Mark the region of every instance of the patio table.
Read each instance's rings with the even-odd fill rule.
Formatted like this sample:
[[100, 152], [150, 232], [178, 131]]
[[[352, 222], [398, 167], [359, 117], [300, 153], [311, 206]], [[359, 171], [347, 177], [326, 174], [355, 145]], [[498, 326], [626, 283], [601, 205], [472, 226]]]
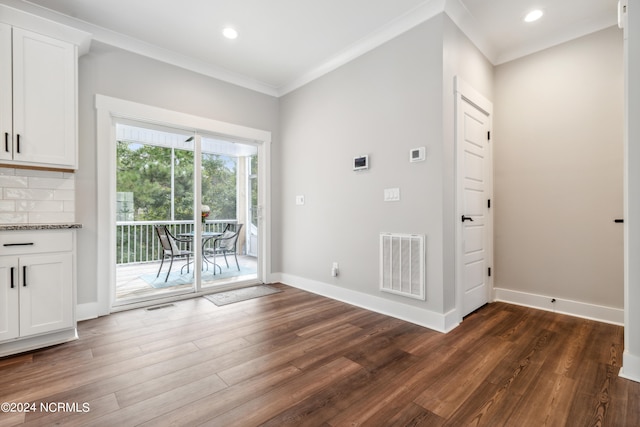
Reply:
[[[219, 232], [202, 232], [202, 255], [203, 261], [207, 266], [208, 270], [208, 264], [213, 264], [213, 274], [216, 275], [216, 267], [220, 268], [220, 275], [222, 272], [221, 266], [216, 263], [208, 258], [206, 254], [205, 247], [207, 243], [210, 240], [223, 234]], [[178, 237], [189, 238], [193, 241], [194, 233], [192, 232], [188, 232], [186, 233], [182, 233], [178, 234]]]

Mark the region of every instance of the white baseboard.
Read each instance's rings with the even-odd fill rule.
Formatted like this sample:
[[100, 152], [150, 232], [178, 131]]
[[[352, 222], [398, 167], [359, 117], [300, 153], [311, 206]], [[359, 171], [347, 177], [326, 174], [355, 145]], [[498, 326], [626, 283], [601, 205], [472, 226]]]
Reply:
[[91, 303], [77, 304], [76, 309], [76, 315], [77, 321], [81, 321], [86, 320], [97, 318], [99, 315], [99, 304], [96, 302]]
[[455, 310], [448, 313], [442, 314], [380, 297], [359, 292], [329, 284], [284, 273], [273, 273], [270, 278], [274, 282], [280, 282], [290, 286], [369, 310], [375, 312], [386, 315], [444, 333], [448, 332], [457, 326], [458, 322]]
[[554, 297], [528, 293], [500, 288], [494, 288], [494, 301], [500, 301], [529, 307], [573, 316], [618, 325], [624, 325], [624, 310], [610, 307], [602, 306], [576, 301], [555, 298], [555, 302], [551, 302]]

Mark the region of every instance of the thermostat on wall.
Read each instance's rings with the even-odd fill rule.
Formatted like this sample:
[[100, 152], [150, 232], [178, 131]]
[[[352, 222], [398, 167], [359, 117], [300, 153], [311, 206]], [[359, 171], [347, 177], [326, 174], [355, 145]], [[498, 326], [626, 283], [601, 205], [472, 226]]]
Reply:
[[426, 147], [418, 147], [420, 148], [415, 148], [410, 150], [410, 162], [414, 162], [423, 161], [425, 160]]
[[360, 156], [354, 157], [353, 164], [353, 170], [356, 171], [368, 169], [369, 165], [368, 159], [368, 155], [364, 155]]

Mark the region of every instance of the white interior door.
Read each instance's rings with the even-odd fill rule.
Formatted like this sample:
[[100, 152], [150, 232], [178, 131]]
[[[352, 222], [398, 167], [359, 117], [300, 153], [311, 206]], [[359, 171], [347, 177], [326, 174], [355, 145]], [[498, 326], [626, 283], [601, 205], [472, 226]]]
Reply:
[[489, 104], [485, 108], [478, 106], [487, 103], [482, 97], [477, 104], [462, 93], [458, 96], [457, 132], [456, 137], [458, 176], [458, 209], [460, 225], [459, 236], [459, 253], [457, 257], [458, 273], [458, 290], [462, 293], [461, 304], [461, 315], [464, 316], [490, 301], [491, 290], [490, 269], [492, 258], [492, 220], [490, 212], [490, 202], [492, 190], [492, 163], [490, 141], [491, 117]]

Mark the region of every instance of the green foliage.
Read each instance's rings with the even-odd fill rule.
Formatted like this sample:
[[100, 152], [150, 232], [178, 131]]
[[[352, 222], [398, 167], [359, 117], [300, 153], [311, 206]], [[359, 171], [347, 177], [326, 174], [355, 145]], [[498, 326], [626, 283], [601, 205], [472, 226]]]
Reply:
[[202, 202], [211, 208], [209, 219], [236, 219], [237, 180], [236, 176], [237, 164], [237, 159], [217, 155], [207, 154], [203, 154], [202, 163]]
[[251, 221], [253, 225], [257, 226], [257, 218], [258, 214], [257, 210], [258, 202], [258, 159], [257, 155], [251, 156], [250, 169], [251, 167], [250, 174], [251, 202]]
[[[172, 149], [148, 145], [118, 141], [117, 146], [117, 192], [130, 192], [134, 194], [134, 219], [138, 221], [171, 220], [171, 189], [174, 185], [174, 220], [192, 220], [194, 199], [193, 194], [193, 152], [184, 150], [174, 150], [174, 171], [172, 183], [171, 165]], [[202, 196], [203, 204], [209, 205], [211, 209], [210, 219], [234, 219], [236, 215], [236, 178], [237, 160], [219, 155], [203, 154], [202, 163]]]

